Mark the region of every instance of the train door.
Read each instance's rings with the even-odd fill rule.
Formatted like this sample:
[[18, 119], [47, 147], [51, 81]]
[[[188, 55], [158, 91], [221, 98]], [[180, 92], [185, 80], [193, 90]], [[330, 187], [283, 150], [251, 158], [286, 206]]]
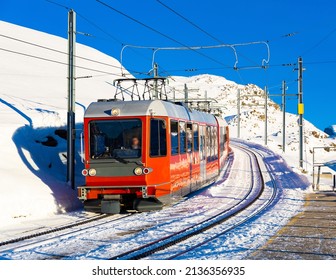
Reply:
[[180, 150], [179, 146], [180, 142], [179, 131], [179, 124], [177, 120], [171, 120], [170, 123], [170, 139], [171, 149], [170, 166], [171, 188], [171, 198], [172, 200], [179, 199], [181, 196], [180, 185], [181, 170], [180, 172]]
[[199, 150], [200, 168], [200, 177], [201, 185], [203, 185], [206, 181], [206, 147], [205, 142], [206, 144], [205, 133], [205, 126], [199, 126]]
[[187, 154], [187, 158], [189, 165], [189, 191], [190, 193], [193, 189], [194, 182], [193, 173], [193, 160], [194, 162], [193, 155], [193, 144], [192, 129], [192, 125], [191, 123], [187, 123], [186, 130], [186, 144]]
[[191, 131], [191, 139], [192, 143], [191, 148], [191, 161], [190, 159], [191, 165], [191, 190], [193, 191], [197, 189], [201, 184], [200, 167], [200, 157], [199, 136], [199, 126], [197, 123], [193, 123], [190, 127]]

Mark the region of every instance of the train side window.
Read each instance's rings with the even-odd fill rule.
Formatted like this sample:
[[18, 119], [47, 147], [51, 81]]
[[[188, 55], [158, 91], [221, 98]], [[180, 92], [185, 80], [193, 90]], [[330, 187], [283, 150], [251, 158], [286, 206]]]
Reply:
[[214, 133], [213, 133], [214, 131], [212, 126], [210, 126], [210, 136], [211, 140], [210, 149], [211, 161], [213, 160], [214, 154], [214, 146], [215, 144]]
[[186, 136], [187, 146], [187, 150], [188, 152], [192, 152], [193, 150], [193, 138], [192, 123], [187, 123]]
[[220, 127], [220, 132], [219, 137], [220, 135], [220, 141], [219, 145], [220, 149], [220, 157], [224, 156], [223, 155], [223, 152], [225, 148], [224, 147], [224, 142], [225, 136], [223, 127]]
[[213, 157], [214, 159], [218, 159], [218, 142], [217, 127], [212, 127], [213, 131], [213, 149], [214, 147], [213, 153]]
[[178, 129], [178, 122], [173, 120], [171, 120], [170, 125], [171, 143], [171, 155], [177, 155], [179, 152], [179, 146]]
[[194, 151], [199, 151], [199, 129], [198, 124], [193, 124], [193, 137], [194, 143], [193, 141], [194, 145]]
[[179, 134], [180, 140], [179, 142], [180, 154], [182, 154], [186, 153], [186, 127], [185, 122], [181, 121], [179, 123]]
[[164, 120], [156, 119], [151, 119], [150, 126], [150, 155], [151, 157], [160, 156], [165, 156], [167, 155], [166, 136], [166, 125]]
[[206, 128], [206, 153], [207, 161], [209, 162], [211, 158], [211, 150], [212, 152], [211, 145], [212, 145], [211, 138], [211, 128], [212, 127], [208, 126]]
[[200, 139], [200, 158], [201, 160], [205, 160], [206, 158], [206, 128], [205, 126], [201, 126], [199, 127]]

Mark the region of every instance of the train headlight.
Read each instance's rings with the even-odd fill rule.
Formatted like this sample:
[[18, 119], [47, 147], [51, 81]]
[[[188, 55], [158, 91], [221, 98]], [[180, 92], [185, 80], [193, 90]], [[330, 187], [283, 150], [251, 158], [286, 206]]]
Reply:
[[88, 173], [89, 173], [90, 176], [95, 176], [96, 174], [96, 169], [90, 169]]
[[87, 169], [83, 169], [82, 172], [83, 177], [84, 176], [88, 176], [88, 170]]
[[142, 175], [143, 173], [143, 171], [141, 167], [136, 167], [134, 170], [134, 174], [137, 175]]
[[120, 113], [120, 109], [118, 108], [112, 108], [111, 111], [112, 116], [118, 116]]

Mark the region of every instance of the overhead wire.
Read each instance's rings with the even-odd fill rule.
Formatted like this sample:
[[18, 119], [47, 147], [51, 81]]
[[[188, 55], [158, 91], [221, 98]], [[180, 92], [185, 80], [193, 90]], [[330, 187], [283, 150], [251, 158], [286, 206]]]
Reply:
[[[95, 23], [84, 16], [83, 15], [76, 12], [79, 16], [85, 20], [90, 24], [102, 32], [110, 37], [115, 41], [117, 42], [123, 47], [128, 44], [124, 43], [115, 37]], [[129, 69], [127, 69], [128, 71], [133, 73], [136, 74], [144, 75], [148, 75], [148, 72], [142, 72]], [[133, 48], [132, 50], [136, 55], [141, 56], [147, 60], [151, 60], [149, 58], [140, 53], [135, 51]], [[123, 70], [124, 69], [125, 69], [121, 61], [120, 69], [121, 67], [121, 74], [124, 75]]]
[[[87, 18], [83, 15], [79, 13], [76, 10], [76, 14], [82, 18], [90, 24], [102, 32], [106, 35], [108, 36], [117, 42], [122, 45], [123, 43], [115, 37], [108, 32], [103, 29], [92, 21]], [[58, 6], [64, 8], [69, 11], [72, 8], [63, 5], [57, 2], [50, 0], [45, 0], [45, 1]]]
[[[181, 45], [186, 49], [195, 51], [199, 54], [211, 60], [224, 66], [228, 66], [210, 57], [204, 54], [197, 51], [196, 48], [190, 47], [159, 31], [120, 11], [103, 2], [103, 1], [96, 0], [96, 1], [122, 15], [155, 32]], [[123, 46], [122, 50], [123, 49], [130, 45], [126, 45], [92, 21], [87, 18], [83, 15], [77, 12], [76, 12], [79, 16], [99, 30]], [[182, 15], [175, 11], [175, 13], [182, 17], [191, 24], [218, 42], [223, 42], [216, 38], [209, 33], [208, 32], [192, 22]], [[236, 61], [234, 68], [237, 71], [236, 64], [238, 63], [238, 59], [237, 54], [234, 47], [230, 45], [224, 44], [223, 46], [229, 47], [233, 49], [235, 53]], [[128, 68], [128, 71], [136, 74], [145, 75], [149, 75], [149, 72], [145, 72], [135, 71]], [[70, 8], [50, 0], [46, 0], [46, 1], [59, 6], [68, 10], [70, 10]], [[96, 61], [86, 58], [77, 56], [79, 58], [84, 59], [88, 61], [95, 62], [105, 65], [108, 64]], [[152, 59], [152, 63], [153, 65], [154, 54], [160, 49], [158, 48], [153, 54]], [[162, 5], [169, 7], [160, 1], [157, 1]], [[237, 46], [242, 45], [247, 45], [246, 44], [236, 44]], [[122, 71], [121, 72], [122, 76], [126, 75]], [[269, 61], [269, 57], [267, 60], [263, 59], [263, 63], [264, 61]], [[107, 65], [112, 67], [117, 67], [119, 66]], [[170, 49], [168, 48], [159, 48], [161, 49]], [[240, 73], [239, 72], [239, 76], [242, 80]], [[123, 67], [121, 60], [121, 68]], [[168, 72], [167, 69], [163, 71]], [[261, 43], [259, 42], [252, 42], [255, 43]], [[162, 69], [164, 67], [160, 66]], [[269, 54], [269, 47], [268, 52]], [[249, 44], [251, 43], [246, 43]]]
[[[210, 67], [194, 68], [174, 69], [170, 69], [167, 71], [174, 72], [192, 72], [210, 70], [215, 70], [228, 69], [232, 69], [231, 65], [229, 68], [229, 66], [227, 67]], [[284, 63], [280, 64], [270, 64], [267, 66], [268, 68], [277, 67], [291, 67], [296, 66], [296, 63]], [[251, 69], [256, 66], [251, 65], [248, 65], [240, 67], [239, 66], [238, 70]], [[334, 62], [336, 62], [335, 60]], [[306, 62], [305, 64], [307, 64]]]
[[221, 44], [225, 44], [225, 43], [218, 39], [202, 28], [181, 14], [161, 1], [160, 0], [156, 0], [156, 2], [157, 2], [167, 9], [171, 11], [173, 13], [180, 17], [199, 30], [204, 33], [208, 36]]
[[[190, 20], [167, 5], [161, 1], [159, 0], [155, 0], [164, 7], [190, 24], [205, 34], [209, 37], [218, 42], [221, 44], [226, 44], [221, 40], [220, 40], [196, 24], [194, 23]], [[236, 70], [235, 68], [238, 62], [238, 58], [236, 49], [233, 47], [230, 48], [233, 50], [235, 57], [236, 60], [234, 68]], [[244, 84], [244, 82], [239, 72], [240, 81], [241, 80]]]
[[83, 19], [106, 35], [111, 38], [115, 41], [121, 45], [124, 45], [124, 43], [122, 42], [114, 36], [105, 30], [95, 23], [76, 11], [76, 14]]
[[[199, 26], [189, 19], [166, 4], [159, 0], [156, 0], [156, 3], [157, 2], [170, 11], [190, 24], [200, 31], [205, 34], [209, 37], [221, 44], [226, 45], [231, 45], [232, 47], [232, 44], [228, 44], [219, 39], [208, 32], [204, 29]], [[257, 65], [259, 64], [257, 63], [248, 57], [242, 54], [240, 55], [242, 56], [251, 62]], [[237, 51], [234, 47], [232, 48], [235, 54], [237, 61]]]
[[70, 10], [72, 9], [68, 7], [57, 2], [50, 0], [45, 0], [45, 1], [55, 5], [66, 9], [66, 10]]
[[[116, 9], [102, 1], [96, 0], [99, 3], [130, 19], [143, 26], [183, 46], [188, 49], [191, 47], [185, 45], [177, 40], [165, 34], [130, 16]], [[222, 43], [222, 41], [217, 38], [193, 22], [164, 3], [159, 0], [155, 0], [160, 4], [178, 16], [182, 18], [190, 24], [208, 36], [217, 41]], [[81, 14], [77, 14], [89, 23], [94, 26], [108, 36], [125, 47], [126, 45], [92, 21], [88, 19]], [[314, 48], [321, 44], [325, 40], [333, 34], [336, 30], [335, 28], [312, 48]], [[296, 36], [299, 32], [291, 32], [280, 37], [286, 38]], [[237, 70], [252, 69], [257, 67], [254, 66], [244, 66], [236, 69]], [[282, 64], [276, 65], [267, 65], [267, 69], [269, 67], [282, 66], [286, 66], [295, 65], [295, 62], [287, 65]], [[206, 69], [217, 69], [232, 68], [216, 60], [218, 62], [225, 67], [211, 68]], [[69, 9], [68, 7], [62, 5], [50, 0], [46, 0], [46, 1], [57, 5], [64, 8]], [[129, 70], [131, 72], [145, 75], [149, 73], [139, 71]], [[332, 61], [325, 61], [323, 62], [316, 62], [319, 63], [335, 63]], [[267, 43], [275, 40], [269, 40], [267, 41], [262, 41], [263, 43]], [[268, 59], [266, 60], [263, 59], [263, 62], [268, 63], [269, 61]], [[240, 73], [237, 73], [241, 80], [242, 80]], [[213, 58], [206, 56], [212, 60], [214, 60]], [[196, 70], [201, 70], [201, 68], [196, 68]], [[176, 70], [179, 71], [187, 71], [186, 70]], [[197, 52], [204, 56], [204, 54]], [[114, 66], [110, 65], [113, 67], [117, 67], [119, 66]], [[304, 64], [308, 64], [307, 62]], [[315, 64], [315, 62], [311, 62]], [[167, 70], [163, 70], [167, 72]], [[268, 50], [269, 53], [269, 47]]]
[[[122, 46], [124, 45], [124, 43], [110, 33], [108, 32], [97, 24], [83, 15], [83, 14], [77, 12], [76, 10], [76, 14], [91, 25], [118, 43]], [[45, 1], [56, 5], [60, 7], [64, 8], [69, 11], [71, 8], [58, 3], [54, 1], [49, 0], [45, 0]], [[146, 74], [145, 72], [141, 72], [129, 69], [128, 68], [128, 72], [131, 72], [135, 74]], [[139, 55], [145, 58], [145, 59], [149, 59], [148, 58], [138, 53], [134, 50], [131, 51], [135, 52], [138, 56]], [[99, 37], [95, 36], [91, 35], [90, 37], [97, 38]], [[85, 59], [87, 58], [80, 57], [79, 58]], [[78, 32], [77, 32], [77, 34], [82, 34]], [[114, 67], [118, 67], [116, 66], [111, 66]], [[86, 35], [86, 33], [83, 34]], [[121, 67], [123, 67], [122, 64]]]
[[[47, 58], [30, 54], [24, 53], [3, 48], [0, 48], [1, 51], [3, 51], [7, 52], [24, 56], [36, 59], [50, 62], [62, 65], [64, 65], [68, 66], [68, 63]], [[115, 73], [104, 71], [87, 67], [76, 65], [73, 67], [80, 69], [91, 71], [108, 75], [111, 75], [124, 77]]]
[[[0, 38], [1, 37], [12, 40], [22, 43], [30, 45], [36, 47], [41, 48], [46, 50], [55, 52], [60, 54], [67, 55], [69, 54], [66, 52], [45, 46], [35, 43], [24, 40], [10, 36], [4, 34], [0, 34]], [[83, 60], [95, 63], [106, 66], [118, 69], [120, 69], [120, 67], [104, 62], [96, 60], [81, 56], [77, 55], [75, 55], [75, 57]], [[129, 70], [127, 71], [134, 72], [132, 71], [134, 70]], [[133, 71], [135, 72], [137, 72], [137, 71]]]
[[336, 28], [333, 28], [330, 32], [321, 39], [314, 45], [310, 48], [305, 51], [302, 55], [303, 56], [320, 46], [321, 44], [331, 37], [331, 36], [334, 32], [335, 34]]
[[[257, 44], [265, 44], [267, 49], [267, 59], [263, 58], [262, 61], [262, 66], [249, 66], [249, 69], [254, 69], [261, 68], [266, 69], [268, 66], [270, 59], [270, 49], [268, 44], [264, 41], [261, 41], [257, 42], [253, 42], [241, 43], [229, 45], [226, 44], [222, 45], [216, 45], [200, 46], [178, 47], [164, 47], [148, 46], [126, 45], [121, 49], [120, 56], [120, 61], [122, 66], [123, 62], [123, 54], [124, 50], [128, 47], [132, 48], [145, 49], [150, 49], [153, 51], [152, 58], [152, 68], [154, 68], [155, 58], [156, 53], [161, 50], [192, 50], [211, 49], [227, 47], [231, 47], [233, 48], [237, 46], [241, 46]], [[236, 61], [233, 67], [233, 69], [238, 71], [238, 67], [236, 66], [238, 62], [238, 58], [236, 55]], [[246, 67], [242, 68], [239, 68], [240, 70], [247, 69]], [[232, 67], [228, 66], [226, 67], [228, 68], [232, 68]]]
[[[209, 37], [218, 42], [221, 44], [223, 44], [227, 45], [231, 47], [234, 53], [236, 61], [235, 62], [233, 69], [237, 71], [237, 74], [242, 83], [246, 83], [245, 82], [239, 70], [243, 70], [242, 69], [237, 67], [239, 61], [238, 58], [238, 53], [236, 49], [237, 46], [244, 46], [248, 44], [227, 44], [222, 41], [205, 30], [198, 25], [193, 22], [177, 11], [166, 4], [159, 0], [156, 0], [157, 4], [158, 3], [176, 15], [184, 20]], [[256, 43], [260, 43], [265, 44], [267, 48], [268, 58], [262, 60], [262, 64], [260, 67], [256, 62], [252, 60], [248, 57], [241, 53], [239, 54], [243, 57], [249, 61], [256, 65], [248, 69], [252, 69], [261, 68], [265, 70], [266, 70], [264, 63], [268, 64], [270, 59], [270, 49], [268, 43], [268, 41], [262, 41], [260, 42], [254, 42]], [[248, 68], [243, 68], [246, 69]]]
[[[183, 43], [179, 41], [168, 35], [167, 35], [160, 31], [138, 20], [123, 12], [100, 0], [95, 0], [99, 3], [108, 8], [125, 17], [131, 20], [148, 29], [155, 33], [156, 33], [180, 45], [187, 48], [190, 48], [190, 47]], [[191, 50], [208, 59], [218, 64], [222, 65], [227, 66], [221, 62], [211, 57], [196, 50], [192, 50], [192, 48]]]

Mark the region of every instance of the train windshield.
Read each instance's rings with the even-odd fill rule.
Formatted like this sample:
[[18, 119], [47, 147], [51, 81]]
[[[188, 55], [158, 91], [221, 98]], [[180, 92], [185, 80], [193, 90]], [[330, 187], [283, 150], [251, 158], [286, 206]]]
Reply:
[[90, 159], [114, 159], [118, 160], [140, 158], [141, 156], [141, 140], [142, 124], [140, 119], [126, 119], [124, 120], [115, 120], [93, 121], [89, 122], [90, 146]]

